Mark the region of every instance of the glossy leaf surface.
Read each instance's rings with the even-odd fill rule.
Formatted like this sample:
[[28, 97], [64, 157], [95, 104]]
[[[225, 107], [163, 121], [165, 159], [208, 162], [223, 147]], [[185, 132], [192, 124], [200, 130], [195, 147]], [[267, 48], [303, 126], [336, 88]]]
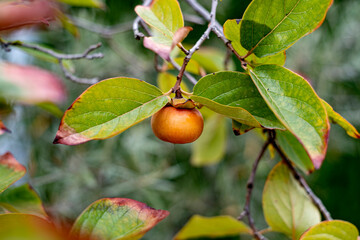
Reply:
[[314, 171], [314, 166], [303, 146], [299, 141], [293, 134], [288, 131], [276, 131], [276, 138], [280, 147], [288, 158], [293, 162], [304, 172], [308, 174]]
[[301, 236], [300, 240], [320, 240], [318, 239], [325, 240], [354, 240], [358, 239], [359, 232], [356, 227], [352, 224], [351, 223], [339, 220], [334, 220], [330, 221], [325, 221], [318, 224], [312, 227]]
[[196, 140], [192, 146], [192, 152], [191, 161], [192, 165], [197, 166], [206, 166], [215, 164], [219, 162], [223, 157], [225, 153], [226, 147], [226, 120], [222, 115], [215, 114], [204, 121], [204, 129], [202, 135]]
[[18, 180], [25, 175], [26, 171], [25, 167], [18, 162], [17, 161], [12, 154], [8, 152], [3, 155], [0, 156], [0, 193], [2, 192], [9, 186]]
[[289, 70], [280, 66], [272, 65], [263, 65], [249, 71], [256, 86], [268, 105], [286, 128], [296, 136], [303, 145], [312, 161], [316, 169], [320, 167], [325, 156], [327, 147], [329, 128], [329, 123], [327, 118], [327, 114], [322, 104], [320, 99], [307, 81], [300, 76]]
[[13, 213], [9, 214], [0, 214], [0, 239], [3, 240], [61, 240], [68, 239], [58, 233], [54, 225], [44, 219], [34, 215], [26, 214], [16, 214]]
[[[224, 27], [224, 34], [227, 39], [231, 41], [232, 45], [237, 52], [242, 56], [246, 55], [248, 51], [244, 48], [243, 48], [241, 44], [240, 35], [241, 21], [236, 19], [231, 19], [226, 21], [223, 27]], [[247, 61], [253, 66], [256, 66], [262, 64], [272, 64], [281, 65], [281, 66], [285, 64], [286, 56], [285, 52], [280, 52], [278, 54], [261, 58], [258, 57], [254, 54], [252, 54], [245, 59]]]
[[163, 95], [161, 91], [156, 87], [138, 79], [126, 78], [112, 78], [100, 82], [90, 87], [82, 94], [75, 101], [65, 113], [62, 120], [54, 142], [69, 145], [74, 145], [86, 142], [95, 139], [105, 139], [111, 137], [120, 133], [139, 122], [149, 117], [165, 106], [168, 101], [168, 97]]
[[41, 216], [47, 216], [47, 215], [43, 207], [40, 199], [36, 192], [27, 184], [21, 186], [13, 188], [9, 188], [0, 194], [0, 208], [5, 208], [8, 212], [17, 213], [23, 213], [36, 215]]
[[58, 103], [64, 101], [66, 97], [65, 89], [60, 79], [53, 74], [45, 70], [32, 66], [24, 66], [7, 63], [0, 63], [0, 95], [5, 98], [18, 101], [22, 103], [31, 104], [42, 102], [49, 102]]
[[194, 88], [194, 94], [191, 98], [195, 101], [218, 113], [231, 118], [239, 122], [253, 127], [278, 128], [283, 128], [282, 124], [277, 120], [275, 116], [268, 107], [251, 80], [249, 75], [237, 72], [224, 71], [207, 75], [198, 81]]
[[290, 0], [286, 1], [280, 0], [253, 0], [244, 13], [240, 32], [242, 45], [245, 49], [259, 57], [275, 54], [285, 50], [305, 35], [310, 33], [320, 26], [324, 19], [328, 9], [334, 0]]
[[172, 49], [185, 38], [192, 28], [188, 27], [184, 27], [184, 22], [182, 14], [179, 3], [175, 0], [153, 0], [150, 6], [137, 6], [135, 9], [136, 13], [148, 24], [152, 27], [152, 37], [144, 37], [144, 46], [152, 50], [165, 59], [169, 60], [169, 55]]
[[334, 110], [328, 103], [323, 100], [322, 101], [328, 114], [329, 120], [333, 123], [337, 124], [345, 130], [348, 135], [354, 138], [360, 139], [360, 134], [355, 127], [344, 118], [338, 113], [334, 111]]
[[187, 223], [177, 234], [174, 238], [174, 240], [180, 240], [197, 238], [204, 237], [209, 237], [213, 238], [231, 236], [241, 234], [251, 234], [251, 229], [244, 223], [230, 216], [202, 217], [204, 216], [194, 215]]
[[168, 216], [169, 212], [162, 210], [156, 210], [147, 206], [143, 203], [134, 200], [122, 198], [110, 198], [108, 199], [102, 199], [90, 205], [78, 218], [75, 223], [71, 232], [72, 237], [86, 237], [92, 240], [98, 239], [105, 240], [135, 240], [140, 238], [148, 231], [164, 218]]
[[288, 168], [285, 163], [279, 162], [273, 169], [268, 176], [263, 193], [263, 208], [266, 221], [273, 231], [277, 231], [286, 234], [292, 239], [298, 239], [305, 230], [321, 221], [321, 216], [319, 210], [314, 205], [304, 190], [296, 180]]

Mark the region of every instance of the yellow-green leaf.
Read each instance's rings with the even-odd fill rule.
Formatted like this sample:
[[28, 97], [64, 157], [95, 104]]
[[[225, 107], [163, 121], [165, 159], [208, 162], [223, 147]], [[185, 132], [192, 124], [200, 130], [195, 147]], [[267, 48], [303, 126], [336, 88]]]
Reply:
[[244, 223], [230, 216], [202, 217], [204, 216], [194, 215], [188, 222], [177, 234], [174, 238], [174, 240], [182, 240], [196, 238], [205, 237], [209, 237], [213, 238], [231, 236], [241, 234], [251, 234], [251, 229]]
[[44, 209], [41, 201], [39, 197], [35, 191], [27, 184], [18, 187], [9, 188], [0, 194], [0, 207], [4, 208], [8, 211], [14, 213], [23, 213], [36, 215], [42, 217], [48, 217]]
[[328, 114], [328, 116], [331, 122], [337, 124], [345, 130], [348, 135], [354, 138], [360, 139], [360, 134], [355, 127], [339, 114], [333, 110], [333, 109], [328, 103], [323, 100], [322, 99], [322, 103], [323, 103]]
[[106, 7], [105, 6], [103, 2], [104, 1], [98, 0], [57, 0], [59, 1], [73, 6], [86, 7], [102, 8]]
[[358, 239], [359, 232], [356, 227], [352, 224], [351, 223], [339, 220], [334, 220], [330, 221], [325, 221], [318, 224], [312, 227], [308, 230], [301, 236], [300, 240], [354, 240]]
[[71, 233], [72, 237], [81, 239], [86, 238], [92, 239], [113, 240], [135, 240], [139, 239], [159, 222], [168, 216], [169, 212], [164, 210], [156, 210], [143, 203], [131, 199], [121, 198], [108, 198], [99, 200], [90, 205], [78, 218], [74, 224]]
[[[162, 72], [158, 74], [157, 82], [158, 86], [162, 92], [168, 92], [175, 84], [177, 80], [175, 76], [167, 72]], [[180, 87], [181, 85], [181, 89], [187, 92], [189, 92], [189, 88], [186, 85], [184, 81], [182, 81]]]
[[97, 139], [105, 139], [117, 135], [132, 126], [151, 116], [168, 103], [169, 99], [156, 87], [141, 80], [130, 78], [122, 78], [121, 77], [104, 80], [88, 88], [84, 93], [79, 96], [65, 113], [60, 124], [54, 143], [59, 143], [69, 145], [74, 145]]
[[329, 130], [330, 128], [327, 114], [319, 98], [309, 83], [304, 78], [285, 68], [275, 65], [262, 65], [250, 71], [251, 77], [257, 88], [269, 107], [285, 127], [293, 134], [297, 137], [306, 150], [316, 169], [320, 167], [325, 157], [327, 146]]
[[314, 166], [306, 151], [303, 146], [299, 141], [291, 132], [287, 131], [282, 131], [276, 130], [276, 138], [280, 147], [288, 158], [293, 162], [303, 171], [308, 174], [314, 171]]
[[9, 214], [0, 214], [0, 239], [3, 240], [62, 240], [67, 239], [64, 235], [58, 232], [54, 225], [43, 218], [34, 215], [26, 214], [11, 213]]
[[199, 138], [192, 146], [192, 152], [191, 161], [192, 165], [200, 167], [201, 166], [206, 166], [215, 164], [219, 162], [223, 157], [225, 153], [226, 147], [226, 120], [222, 115], [215, 114], [204, 121], [204, 129], [202, 134]]
[[160, 56], [167, 60], [169, 59], [169, 55], [172, 49], [184, 39], [193, 28], [188, 27], [184, 27], [184, 23], [183, 16], [181, 11], [180, 6], [177, 0], [153, 0], [150, 6], [136, 6], [135, 11], [145, 22], [151, 26], [152, 32], [152, 37], [146, 37], [144, 40], [144, 46], [150, 49], [155, 52]]
[[268, 176], [265, 185], [263, 193], [263, 208], [265, 219], [273, 231], [277, 231], [286, 234], [292, 239], [297, 240], [305, 230], [321, 221], [321, 216], [319, 211], [313, 203], [305, 191], [296, 180], [285, 163], [279, 162], [273, 169]]
[[8, 152], [3, 155], [0, 156], [0, 193], [2, 192], [9, 186], [18, 180], [25, 175], [26, 171], [25, 167], [18, 162], [17, 161], [12, 154]]

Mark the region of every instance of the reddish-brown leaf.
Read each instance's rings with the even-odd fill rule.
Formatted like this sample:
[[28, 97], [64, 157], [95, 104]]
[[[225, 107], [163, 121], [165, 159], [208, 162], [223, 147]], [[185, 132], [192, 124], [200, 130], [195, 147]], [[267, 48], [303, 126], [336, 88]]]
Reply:
[[32, 66], [24, 66], [7, 63], [2, 63], [0, 66], [0, 83], [7, 84], [14, 87], [14, 91], [2, 93], [5, 98], [11, 98], [16, 100], [22, 103], [31, 104], [42, 102], [49, 102], [58, 103], [63, 101], [66, 97], [65, 89], [63, 84], [59, 78], [55, 75], [45, 70]]

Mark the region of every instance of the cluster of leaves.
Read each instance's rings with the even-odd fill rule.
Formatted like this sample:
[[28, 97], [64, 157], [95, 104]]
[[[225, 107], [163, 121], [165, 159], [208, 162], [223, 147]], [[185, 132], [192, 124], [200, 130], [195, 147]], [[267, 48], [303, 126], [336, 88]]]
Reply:
[[[206, 117], [204, 134], [194, 145], [193, 165], [201, 165], [214, 163], [221, 159], [225, 146], [225, 117], [232, 119], [234, 131], [240, 135], [254, 128], [276, 130], [277, 141], [289, 159], [307, 174], [320, 167], [325, 157], [330, 126], [329, 122], [338, 123], [351, 137], [360, 138], [356, 129], [323, 100], [319, 98], [305, 78], [283, 67], [286, 59], [285, 50], [302, 37], [321, 25], [331, 1], [289, 1], [284, 6], [283, 1], [265, 1], [253, 0], [241, 20], [228, 20], [224, 25], [224, 35], [247, 64], [246, 72], [223, 71], [221, 58], [214, 59], [211, 51], [202, 49], [193, 56], [187, 68], [189, 72], [202, 77], [187, 97], [206, 107], [202, 110]], [[154, 114], [169, 102], [169, 91], [176, 81], [171, 65], [165, 62], [158, 78], [159, 88], [137, 79], [123, 77], [108, 79], [92, 86], [81, 95], [65, 113], [54, 142], [69, 145], [74, 145], [97, 139], [105, 139], [118, 134]], [[322, 236], [353, 240], [360, 234], [352, 224], [341, 221], [321, 221], [320, 213], [284, 163], [279, 163], [269, 175], [263, 194], [263, 207], [266, 220], [272, 230], [284, 233], [292, 239], [314, 239]], [[153, 210], [133, 200], [115, 199], [105, 199], [92, 204], [76, 221], [70, 235], [74, 238], [137, 239], [169, 213], [162, 210]], [[22, 222], [26, 230], [22, 236], [38, 239], [45, 236], [49, 239], [62, 239], [64, 233], [56, 231], [46, 215], [36, 194], [27, 185], [17, 188], [9, 189], [0, 195], [0, 204], [8, 212], [23, 212], [0, 215], [0, 221], [5, 224], [5, 230], [0, 232], [4, 238], [16, 236], [17, 232], [14, 223]], [[138, 6], [135, 11], [151, 27], [152, 36], [144, 39], [144, 45], [166, 60], [174, 57], [176, 62], [182, 63], [182, 54], [172, 51], [175, 46], [182, 47], [181, 42], [192, 28], [185, 27], [178, 1], [154, 0], [149, 7]], [[210, 218], [194, 216], [182, 230], [176, 235], [174, 239], [186, 239], [200, 237], [220, 237], [239, 234], [252, 234], [252, 230], [244, 223], [230, 216], [221, 216]], [[7, 66], [2, 68], [0, 95], [23, 102], [30, 102], [26, 95], [5, 95], [30, 92], [29, 87], [45, 86], [41, 83], [24, 86], [25, 82], [17, 82], [18, 77], [4, 72], [15, 67]], [[5, 155], [0, 176], [2, 180], [0, 191], [24, 174], [24, 169], [14, 162], [11, 155]], [[20, 194], [31, 200], [25, 203], [15, 201]], [[84, 1], [93, 6], [100, 6], [98, 1]], [[0, 121], [0, 134], [8, 130]], [[15, 87], [25, 91], [11, 91]], [[184, 83], [181, 89], [188, 91]], [[60, 91], [59, 100], [63, 96]], [[35, 103], [45, 101], [41, 99]]]
[[34, 190], [27, 184], [18, 187], [6, 189], [12, 184], [23, 176], [26, 172], [26, 168], [16, 161], [16, 160], [10, 152], [0, 156], [0, 221], [1, 225], [0, 234], [1, 239], [47, 239], [51, 240], [72, 239], [124, 239], [133, 240], [141, 238], [142, 236], [161, 220], [168, 216], [169, 212], [162, 210], [156, 210], [147, 206], [143, 203], [134, 200], [122, 198], [111, 198], [98, 200], [92, 204], [77, 218], [70, 231], [66, 229], [57, 229], [51, 219], [46, 213], [43, 207], [40, 199]]
[[[342, 126], [351, 137], [359, 138], [359, 134], [353, 126], [333, 110], [324, 100], [320, 99], [306, 79], [299, 75], [283, 67], [286, 58], [285, 50], [301, 38], [315, 30], [323, 21], [332, 1], [316, 1], [311, 3], [304, 1], [293, 1], [283, 5], [282, 1], [252, 1], [241, 20], [228, 20], [224, 25], [224, 34], [247, 64], [246, 72], [220, 71], [202, 77], [195, 86], [192, 94], [187, 94], [191, 99], [221, 116], [207, 118], [208, 127], [220, 126], [215, 132], [205, 128], [205, 138], [196, 143], [198, 151], [209, 143], [219, 146], [223, 137], [221, 123], [223, 116], [231, 118], [234, 123], [234, 129], [239, 135], [255, 128], [276, 130], [279, 145], [288, 157], [307, 174], [320, 167], [325, 157], [330, 126], [329, 120]], [[116, 78], [105, 80], [92, 86], [81, 95], [65, 113], [54, 143], [74, 145], [97, 139], [106, 139], [122, 132], [141, 121], [151, 116], [169, 102], [169, 91], [176, 78], [169, 73], [163, 71], [159, 76], [161, 90], [141, 80], [126, 78]], [[353, 229], [353, 225], [339, 221], [322, 222], [319, 212], [299, 184], [295, 181], [286, 165], [278, 164], [269, 176], [263, 195], [263, 203], [265, 218], [273, 231], [283, 232], [293, 239], [305, 239], [321, 232], [335, 236], [340, 233], [327, 229], [344, 224]], [[144, 39], [144, 46], [154, 51], [165, 60], [170, 60], [170, 51], [186, 37], [189, 27], [185, 31], [182, 16], [181, 11], [177, 2], [156, 0], [148, 7], [138, 6], [135, 11], [151, 27], [153, 36]], [[224, 236], [211, 229], [207, 232], [195, 224], [203, 224], [204, 219], [190, 221], [186, 227], [201, 229], [205, 232], [196, 236], [196, 231], [184, 229], [176, 238], [180, 239], [203, 236]], [[191, 68], [195, 74], [205, 73], [196, 67], [202, 64], [193, 59]], [[358, 234], [356, 229], [345, 234], [351, 240]], [[247, 227], [240, 227], [237, 233], [250, 233]], [[195, 150], [194, 165], [201, 158]], [[207, 132], [212, 132], [210, 137], [206, 136]], [[233, 233], [225, 231], [224, 235]], [[302, 206], [306, 209], [305, 215]], [[164, 84], [165, 79], [169, 82]]]

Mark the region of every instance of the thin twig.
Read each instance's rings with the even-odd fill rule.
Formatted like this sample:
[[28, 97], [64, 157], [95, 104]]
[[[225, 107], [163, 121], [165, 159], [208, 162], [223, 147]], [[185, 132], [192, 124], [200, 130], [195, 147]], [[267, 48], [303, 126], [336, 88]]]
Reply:
[[271, 143], [274, 148], [279, 154], [280, 156], [289, 168], [292, 173], [294, 177], [304, 189], [312, 201], [322, 214], [325, 219], [328, 220], [332, 220], [332, 218], [329, 212], [324, 205], [321, 200], [317, 197], [309, 186], [304, 178], [294, 167], [290, 160], [288, 159], [280, 148], [275, 141], [274, 139]]
[[107, 26], [100, 25], [82, 18], [69, 17], [77, 27], [79, 27], [91, 32], [96, 33], [100, 35], [105, 38], [110, 38], [114, 35], [120, 33], [132, 30], [132, 22], [127, 22], [116, 25], [111, 27]]
[[[211, 16], [209, 12], [200, 4], [195, 0], [185, 0], [187, 3], [189, 5], [201, 16], [207, 21], [210, 22], [211, 20]], [[222, 26], [215, 20], [215, 27], [219, 29], [222, 34], [223, 31]]]
[[[247, 66], [247, 64], [244, 57], [241, 56], [234, 48], [231, 43], [224, 35], [222, 26], [217, 22], [216, 21], [216, 25], [212, 30], [218, 37], [219, 38], [223, 41], [227, 48], [229, 48], [235, 55], [239, 60], [241, 62], [241, 66], [246, 70]], [[211, 17], [211, 13], [210, 13], [200, 4], [195, 0], [185, 0], [194, 10], [204, 18], [206, 19], [210, 19]]]
[[39, 46], [33, 44], [23, 43], [20, 41], [15, 41], [7, 42], [0, 40], [1, 46], [6, 51], [10, 50], [9, 46], [21, 47], [35, 50], [41, 52], [45, 53], [52, 56], [57, 59], [60, 66], [66, 78], [78, 83], [87, 84], [93, 84], [99, 81], [97, 78], [81, 78], [74, 76], [71, 72], [67, 71], [63, 64], [63, 60], [71, 60], [86, 59], [90, 60], [95, 59], [102, 58], [105, 56], [101, 53], [97, 53], [91, 54], [90, 53], [97, 49], [101, 47], [102, 43], [99, 43], [92, 45], [81, 54], [66, 54], [58, 53], [50, 49]]
[[[140, 39], [145, 37], [145, 35], [141, 32], [139, 30], [139, 25], [142, 21], [142, 19], [138, 16], [137, 16], [134, 21], [133, 23], [133, 27], [132, 27], [134, 34], [135, 39], [140, 40]], [[152, 0], [144, 0], [143, 5], [144, 6], [149, 6], [151, 4]]]
[[208, 39], [211, 32], [214, 27], [215, 29], [216, 17], [216, 12], [218, 1], [219, 0], [212, 0], [211, 16], [210, 21], [208, 27], [200, 38], [195, 44], [188, 52], [188, 53], [185, 57], [182, 65], [179, 71], [179, 73], [177, 77], [177, 80], [173, 88], [173, 92], [175, 93], [177, 98], [181, 98], [182, 97], [180, 89], [180, 86], [186, 67], [192, 56], [200, 47], [205, 40]]
[[258, 157], [254, 163], [252, 169], [251, 173], [247, 182], [247, 187], [246, 202], [243, 211], [238, 218], [240, 221], [243, 217], [247, 216], [249, 223], [250, 226], [253, 232], [254, 237], [259, 240], [262, 240], [267, 239], [256, 229], [254, 221], [251, 215], [250, 205], [251, 201], [252, 192], [254, 185], [255, 177], [258, 166], [258, 165], [264, 154], [266, 150], [272, 141], [269, 136], [269, 140], [264, 144]]
[[[185, 71], [184, 74], [191, 83], [196, 84], [197, 82], [197, 81], [189, 72]], [[181, 67], [182, 66], [178, 65], [170, 56], [170, 58], [169, 62], [173, 65], [173, 67], [179, 71], [180, 71]]]

